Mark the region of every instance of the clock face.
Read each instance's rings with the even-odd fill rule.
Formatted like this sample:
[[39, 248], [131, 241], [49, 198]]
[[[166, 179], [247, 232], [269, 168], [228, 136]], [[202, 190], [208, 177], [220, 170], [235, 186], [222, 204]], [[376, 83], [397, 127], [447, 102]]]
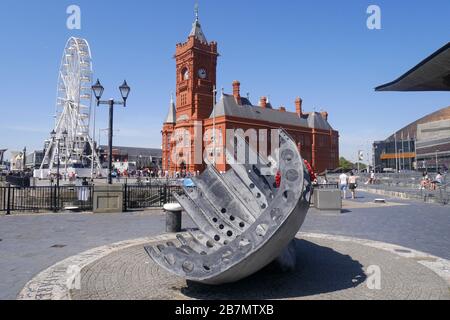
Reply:
[[207, 77], [207, 72], [204, 68], [200, 68], [202, 69], [199, 69], [198, 74], [198, 76], [202, 79], [206, 79]]

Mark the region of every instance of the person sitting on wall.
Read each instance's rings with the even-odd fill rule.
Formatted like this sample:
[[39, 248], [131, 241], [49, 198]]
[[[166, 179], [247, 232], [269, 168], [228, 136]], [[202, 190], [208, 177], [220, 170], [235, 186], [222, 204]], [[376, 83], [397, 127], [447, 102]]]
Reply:
[[427, 171], [424, 171], [422, 176], [421, 185], [421, 189], [429, 189], [431, 184], [430, 181]]
[[441, 173], [442, 172], [438, 172], [435, 178], [431, 183], [431, 186], [432, 190], [436, 190], [438, 186], [442, 184], [443, 182], [443, 177]]

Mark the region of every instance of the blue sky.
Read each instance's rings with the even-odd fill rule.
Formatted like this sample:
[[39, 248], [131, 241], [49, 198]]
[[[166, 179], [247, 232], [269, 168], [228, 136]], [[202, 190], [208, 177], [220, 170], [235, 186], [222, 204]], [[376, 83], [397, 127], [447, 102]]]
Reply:
[[[387, 1], [375, 0], [330, 1], [200, 0], [200, 19], [207, 38], [218, 42], [221, 55], [218, 66], [218, 85], [230, 93], [232, 80], [240, 80], [243, 92], [249, 92], [254, 104], [264, 95], [270, 95], [272, 104], [294, 110], [295, 96], [302, 96], [306, 111], [323, 109], [329, 112], [331, 125], [341, 133], [341, 155], [354, 160], [358, 149], [368, 149], [369, 141], [384, 139], [402, 126], [450, 104], [447, 93], [375, 93], [373, 88], [396, 78], [449, 41], [450, 21], [450, 0]], [[0, 149], [21, 150], [25, 145], [29, 150], [40, 149], [52, 128], [56, 93], [57, 74], [63, 48], [69, 36], [84, 37], [89, 41], [93, 55], [95, 76], [100, 78], [106, 89], [104, 98], [119, 97], [118, 87], [126, 77], [132, 89], [127, 109], [117, 108], [115, 113], [116, 145], [160, 147], [161, 124], [167, 112], [170, 95], [175, 86], [175, 64], [173, 58], [176, 43], [185, 41], [194, 18], [193, 9], [195, 0], [146, 1], [142, 0], [115, 1], [111, 0], [48, 0], [36, 1], [2, 0], [0, 14], [0, 33], [2, 41], [0, 53], [0, 86], [2, 93], [0, 104]], [[380, 6], [382, 13], [382, 30], [370, 30], [366, 27], [367, 7], [372, 4]], [[82, 30], [68, 30], [66, 8], [72, 4], [80, 5], [82, 15]], [[102, 107], [97, 114], [98, 128], [107, 128], [107, 110]], [[103, 133], [102, 142], [107, 142]]]

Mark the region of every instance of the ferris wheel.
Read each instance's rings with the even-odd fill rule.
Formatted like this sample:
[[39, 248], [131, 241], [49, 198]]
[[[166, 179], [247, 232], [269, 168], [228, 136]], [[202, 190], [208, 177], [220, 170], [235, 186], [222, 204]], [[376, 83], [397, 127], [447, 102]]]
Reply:
[[52, 138], [48, 141], [44, 158], [41, 167], [41, 171], [48, 163], [48, 167], [51, 171], [58, 163], [63, 164], [66, 168], [71, 167], [82, 168], [91, 165], [92, 169], [96, 168], [101, 169], [95, 146], [90, 136], [91, 108], [91, 88], [93, 71], [92, 68], [92, 60], [90, 48], [88, 42], [84, 39], [71, 37], [67, 42], [63, 53], [58, 76], [55, 121], [55, 126], [52, 134]]

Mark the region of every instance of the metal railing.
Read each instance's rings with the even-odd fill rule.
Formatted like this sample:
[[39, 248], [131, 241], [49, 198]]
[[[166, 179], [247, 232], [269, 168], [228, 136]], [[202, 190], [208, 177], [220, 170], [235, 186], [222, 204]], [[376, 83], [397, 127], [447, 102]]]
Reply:
[[421, 198], [423, 198], [424, 202], [428, 202], [432, 200], [433, 199], [437, 202], [441, 204], [446, 205], [450, 203], [450, 183], [446, 183], [442, 184], [438, 184], [433, 188], [421, 188], [420, 190]]
[[[0, 187], [0, 212], [5, 212], [10, 215], [13, 212], [58, 212], [64, 210], [89, 211], [93, 210], [93, 202], [95, 186], [59, 186], [43, 186], [22, 188], [13, 186], [8, 186], [4, 187]], [[173, 193], [182, 193], [182, 187], [175, 185], [165, 185], [125, 184], [123, 187], [123, 211], [135, 209], [158, 208], [167, 203], [176, 202]]]
[[183, 189], [179, 186], [175, 185], [143, 185], [139, 184], [131, 185], [126, 184], [124, 187], [124, 211], [131, 209], [154, 208], [162, 207], [164, 204], [169, 203], [176, 201], [173, 195], [174, 192], [181, 193]]
[[43, 186], [22, 188], [13, 186], [0, 187], [0, 211], [4, 211], [8, 214], [15, 211], [20, 212], [33, 212], [50, 211], [57, 212], [69, 207], [76, 208], [81, 211], [85, 211], [92, 210], [93, 206], [93, 186], [60, 186], [59, 188], [55, 186]]

